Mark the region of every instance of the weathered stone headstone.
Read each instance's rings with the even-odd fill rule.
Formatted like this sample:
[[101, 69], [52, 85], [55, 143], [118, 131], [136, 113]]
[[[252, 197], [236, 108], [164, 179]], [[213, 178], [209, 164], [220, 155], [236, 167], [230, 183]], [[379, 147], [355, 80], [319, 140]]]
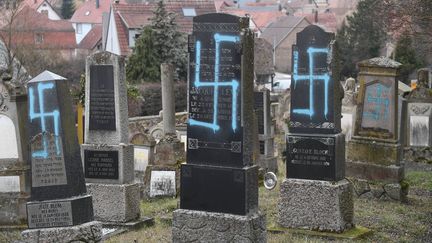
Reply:
[[[181, 174], [180, 209], [173, 212], [173, 242], [199, 241], [204, 242], [217, 240], [222, 242], [235, 241], [266, 242], [265, 216], [258, 212], [258, 167], [253, 165], [254, 123], [253, 105], [254, 101], [253, 90], [253, 50], [254, 46], [253, 35], [248, 28], [250, 19], [224, 14], [207, 14], [194, 17], [192, 34], [189, 38], [190, 69], [189, 80], [189, 120], [187, 134], [187, 163], [181, 165]], [[220, 231], [214, 229], [214, 225], [227, 225]]]
[[14, 87], [10, 80], [0, 80], [0, 132], [1, 136], [0, 143], [0, 220], [0, 227], [4, 225], [12, 225], [23, 224], [27, 219], [25, 206], [30, 194], [30, 162], [28, 158], [28, 151], [27, 106], [27, 96], [25, 86]]
[[254, 91], [254, 108], [257, 119], [258, 130], [259, 146], [259, 154], [258, 165], [262, 168], [267, 171], [277, 172], [278, 170], [276, 157], [274, 155], [274, 136], [273, 132], [274, 130], [273, 123], [270, 112], [270, 91], [265, 88], [259, 91]]
[[125, 76], [124, 59], [108, 52], [97, 52], [87, 58], [86, 63], [85, 128], [85, 141], [81, 148], [81, 155], [83, 159], [85, 176], [88, 191], [93, 197], [95, 219], [108, 224], [115, 223], [121, 224], [126, 222], [138, 220], [140, 216], [140, 193], [139, 184], [134, 182], [134, 146], [129, 144], [128, 133], [128, 119], [127, 90]]
[[27, 205], [28, 226], [29, 230], [23, 231], [22, 235], [25, 242], [68, 242], [81, 240], [86, 241], [94, 241], [101, 240], [102, 233], [100, 223], [93, 221], [93, 214], [92, 197], [86, 191], [74, 120], [71, 116], [72, 112], [72, 102], [68, 85], [64, 78], [46, 70], [28, 83], [29, 108], [28, 112], [31, 164], [31, 198]]
[[291, 228], [304, 228], [316, 230], [341, 232], [352, 227], [353, 223], [353, 213], [352, 184], [345, 178], [345, 139], [340, 127], [342, 90], [340, 83], [333, 77], [334, 65], [338, 62], [334, 59], [335, 49], [334, 34], [326, 32], [316, 25], [310, 25], [297, 34], [297, 45], [293, 45], [293, 71], [291, 89], [291, 116], [287, 138], [287, 178], [282, 182], [279, 206], [278, 222], [281, 226]]
[[413, 160], [418, 160], [422, 158], [426, 160], [432, 160], [432, 107], [432, 89], [428, 88], [428, 82], [430, 79], [430, 73], [428, 69], [420, 69], [418, 72], [418, 77], [417, 88], [410, 93], [407, 98], [408, 107], [407, 130], [407, 144], [408, 148], [404, 151], [410, 156], [404, 156], [408, 159]]
[[179, 181], [180, 177], [179, 164], [185, 161], [185, 155], [184, 146], [177, 137], [176, 130], [175, 105], [174, 98], [175, 98], [174, 89], [174, 74], [175, 70], [172, 64], [163, 63], [161, 66], [162, 100], [162, 104], [163, 108], [162, 112], [163, 124], [163, 131], [158, 142], [155, 146], [155, 159], [147, 168], [144, 181], [144, 191], [145, 195], [151, 198], [157, 196], [159, 197], [164, 196], [175, 196], [179, 188], [179, 183], [171, 183], [175, 186], [174, 190], [170, 190], [163, 194], [162, 190], [158, 193], [154, 193], [154, 183], [160, 181], [158, 178], [153, 178], [153, 175], [160, 173], [174, 173], [175, 177], [174, 182]]
[[378, 57], [359, 62], [358, 66], [360, 70], [358, 77], [360, 86], [356, 118], [353, 137], [348, 144], [348, 150], [347, 175], [354, 178], [378, 181], [385, 181], [385, 183], [396, 183], [401, 190], [401, 196], [397, 200], [405, 198], [407, 191], [398, 184], [404, 179], [404, 168], [401, 162], [401, 147], [399, 142], [398, 109], [398, 81], [395, 79], [398, 73], [398, 69], [401, 64], [386, 57]]

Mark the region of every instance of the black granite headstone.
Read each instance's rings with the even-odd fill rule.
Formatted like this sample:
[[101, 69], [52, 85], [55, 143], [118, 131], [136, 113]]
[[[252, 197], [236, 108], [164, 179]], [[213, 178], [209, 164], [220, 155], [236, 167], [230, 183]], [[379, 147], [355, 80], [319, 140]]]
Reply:
[[241, 73], [241, 53], [239, 17], [223, 14], [210, 14], [194, 17], [193, 32], [189, 39], [190, 66], [189, 97], [189, 120], [187, 132], [188, 140], [187, 160], [191, 164], [202, 164], [221, 165], [243, 167], [243, 161], [242, 156], [243, 130], [241, 119], [241, 84], [242, 80]]
[[335, 46], [333, 33], [328, 33], [316, 25], [310, 25], [297, 34], [297, 45], [293, 45], [292, 62], [291, 105], [290, 110], [289, 133], [287, 137], [287, 178], [337, 181], [344, 178], [345, 153], [344, 136], [341, 132], [340, 122], [341, 116], [341, 99], [342, 91], [339, 83], [334, 81], [332, 74], [336, 62], [334, 52]]
[[253, 101], [253, 39], [253, 35], [249, 30], [249, 19], [225, 14], [207, 14], [194, 17], [193, 32], [189, 39], [190, 66], [189, 71], [189, 115], [187, 135], [187, 164], [181, 165], [181, 189], [180, 208], [185, 209], [246, 215], [257, 208], [258, 196], [258, 171], [257, 166], [252, 166], [252, 145]]
[[292, 69], [291, 96], [289, 131], [293, 133], [311, 133], [334, 134], [340, 132], [340, 112], [341, 100], [337, 91], [340, 87], [334, 81], [332, 77], [332, 42], [335, 34], [326, 32], [316, 25], [310, 25], [297, 34], [297, 45], [293, 45], [292, 52]]
[[73, 115], [71, 104], [72, 103], [66, 81], [49, 81], [45, 82], [33, 82], [28, 84], [29, 100], [29, 123], [30, 143], [32, 166], [32, 178], [31, 201], [37, 201], [71, 197], [80, 195], [86, 192], [80, 156], [80, 152], [77, 140], [74, 119], [67, 117]]
[[[31, 184], [32, 184], [30, 201], [27, 205], [28, 224], [29, 228], [61, 227], [81, 224], [93, 220], [93, 210], [91, 196], [86, 195], [86, 190], [75, 125], [72, 116], [72, 100], [70, 96], [68, 84], [61, 77], [46, 71], [32, 80], [28, 84], [29, 106], [29, 118], [30, 152], [32, 177]], [[45, 80], [50, 77], [62, 79], [53, 81]]]
[[89, 114], [90, 116], [89, 126], [89, 130], [116, 130], [115, 115], [115, 106], [113, 66], [111, 65], [91, 65], [90, 68], [90, 110]]

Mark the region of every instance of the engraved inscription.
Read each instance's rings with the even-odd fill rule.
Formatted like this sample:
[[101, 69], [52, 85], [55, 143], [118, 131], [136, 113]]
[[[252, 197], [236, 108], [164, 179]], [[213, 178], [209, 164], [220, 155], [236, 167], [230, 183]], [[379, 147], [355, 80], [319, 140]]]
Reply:
[[71, 204], [70, 202], [54, 202], [50, 203], [46, 202], [44, 203], [36, 203], [28, 204], [27, 206], [28, 220], [29, 228], [37, 228], [60, 227], [70, 226], [74, 224], [73, 223], [72, 215]]
[[98, 151], [86, 150], [84, 151], [85, 169], [85, 177], [88, 178], [111, 179], [119, 179], [118, 158], [118, 151]]
[[92, 65], [90, 68], [90, 105], [90, 112], [89, 130], [116, 130], [115, 117], [115, 103], [114, 88], [113, 65]]
[[46, 151], [46, 156], [34, 156], [32, 159], [32, 187], [38, 187], [60, 185], [66, 185], [67, 181], [64, 158], [62, 148], [62, 140], [53, 134], [39, 134], [34, 137], [31, 144], [31, 151]]

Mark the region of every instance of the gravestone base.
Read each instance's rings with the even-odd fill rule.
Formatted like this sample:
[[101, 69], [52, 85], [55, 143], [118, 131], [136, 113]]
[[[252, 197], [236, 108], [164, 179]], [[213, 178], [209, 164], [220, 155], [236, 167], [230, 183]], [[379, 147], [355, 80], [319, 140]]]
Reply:
[[374, 199], [395, 201], [406, 202], [409, 188], [409, 185], [405, 182], [394, 183], [382, 182], [373, 181], [373, 182], [367, 180], [361, 179], [350, 178], [350, 181], [352, 181], [355, 194], [358, 198]]
[[398, 183], [404, 179], [404, 164], [402, 163], [399, 165], [391, 165], [387, 166], [376, 164], [372, 164], [368, 162], [352, 161], [346, 161], [346, 176], [360, 179], [378, 181], [382, 181], [390, 183]]
[[0, 193], [0, 230], [4, 226], [10, 226], [21, 225], [26, 224], [27, 219], [26, 208], [26, 204], [29, 199], [29, 196], [18, 192], [8, 192], [6, 193]]
[[245, 216], [221, 213], [216, 213], [201, 211], [178, 209], [173, 212], [172, 242], [176, 243], [185, 242], [253, 242], [267, 242], [266, 231], [266, 216], [258, 212], [249, 214]]
[[[134, 155], [134, 145], [110, 145], [88, 144], [81, 144], [81, 156], [83, 161], [83, 165], [86, 179], [86, 182], [91, 183], [100, 183], [102, 178], [106, 183], [120, 184], [123, 182], [130, 182], [134, 181], [134, 165], [133, 161]], [[118, 168], [118, 175], [115, 179], [114, 176], [98, 175], [89, 175], [89, 168], [91, 163], [85, 160], [86, 156], [85, 155], [86, 151], [91, 151], [106, 152], [110, 153], [113, 151], [118, 153], [118, 165], [113, 167]]]
[[92, 197], [89, 195], [79, 196], [70, 198], [50, 200], [40, 201], [31, 201], [27, 203], [27, 213], [29, 229], [42, 228], [61, 227], [73, 225], [77, 225], [92, 221], [93, 221], [93, 214]]
[[336, 232], [340, 233], [353, 227], [354, 205], [352, 195], [352, 184], [346, 179], [335, 182], [297, 179], [286, 179], [281, 183], [281, 188], [278, 213], [278, 222], [282, 227], [291, 228], [325, 231]]
[[278, 171], [277, 157], [262, 157], [264, 158], [260, 158], [259, 163], [260, 168], [262, 168], [266, 171], [268, 171], [272, 172], [277, 173]]
[[32, 243], [39, 242], [67, 243], [72, 242], [102, 242], [102, 223], [95, 221], [90, 222], [70, 227], [61, 227], [38, 229], [34, 229], [26, 230], [21, 233], [22, 239], [20, 242]]
[[347, 151], [347, 158], [352, 161], [367, 161], [373, 164], [378, 164], [386, 166], [396, 164], [398, 164], [401, 158], [401, 146], [397, 143], [387, 142], [383, 140], [378, 139], [368, 138], [353, 136], [351, 141], [348, 142]]
[[129, 221], [138, 219], [140, 216], [140, 189], [138, 183], [128, 184], [122, 184], [118, 185], [112, 184], [90, 183], [86, 183], [88, 193], [92, 195], [93, 199], [94, 215], [95, 220], [103, 222], [115, 222], [124, 223]]
[[405, 161], [416, 162], [420, 162], [431, 163], [432, 161], [432, 146], [430, 147], [423, 147], [412, 146], [404, 148], [404, 159]]

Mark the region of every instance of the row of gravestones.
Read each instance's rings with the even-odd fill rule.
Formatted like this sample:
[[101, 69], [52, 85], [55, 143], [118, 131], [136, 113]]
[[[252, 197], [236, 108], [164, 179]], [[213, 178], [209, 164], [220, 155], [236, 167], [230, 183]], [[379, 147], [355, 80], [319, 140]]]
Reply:
[[[256, 151], [258, 140], [264, 141], [264, 151], [273, 147], [268, 142], [271, 132], [265, 130], [259, 140], [256, 135], [266, 117], [261, 118], [253, 113], [256, 96], [253, 92], [253, 35], [249, 29], [248, 19], [224, 14], [210, 14], [194, 17], [193, 32], [188, 45], [190, 55], [189, 106], [189, 119], [187, 133], [187, 163], [180, 166], [180, 208], [173, 213], [173, 242], [206, 241], [239, 241], [266, 242], [266, 219], [258, 208], [258, 167], [254, 161], [259, 158]], [[24, 241], [31, 241], [44, 236], [47, 241], [61, 242], [90, 237], [84, 240], [101, 240], [101, 225], [93, 220], [125, 222], [139, 218], [139, 188], [134, 182], [133, 151], [128, 141], [126, 95], [123, 58], [103, 52], [94, 54], [87, 59], [86, 109], [86, 133], [80, 156], [73, 119], [68, 119], [71, 113], [71, 103], [66, 83], [59, 77], [51, 73], [43, 73], [29, 82], [29, 106], [31, 162], [31, 197], [27, 207], [29, 229], [23, 232]], [[342, 90], [333, 77], [335, 73], [334, 35], [312, 24], [297, 35], [297, 44], [293, 48], [293, 81], [291, 89], [291, 114], [287, 139], [287, 178], [282, 182], [279, 205], [278, 221], [281, 226], [292, 228], [305, 228], [341, 232], [353, 227], [352, 183], [345, 179], [345, 140], [340, 126]], [[397, 111], [395, 73], [397, 64], [384, 62], [386, 66], [382, 66], [381, 60], [370, 60], [365, 62], [360, 76], [363, 101], [358, 113], [354, 137], [358, 139], [347, 147], [350, 154], [355, 154], [356, 149], [381, 149], [374, 155], [384, 169], [399, 169], [397, 135]], [[369, 166], [369, 158], [359, 158], [351, 163], [358, 166]], [[90, 195], [86, 192], [85, 180]]]

